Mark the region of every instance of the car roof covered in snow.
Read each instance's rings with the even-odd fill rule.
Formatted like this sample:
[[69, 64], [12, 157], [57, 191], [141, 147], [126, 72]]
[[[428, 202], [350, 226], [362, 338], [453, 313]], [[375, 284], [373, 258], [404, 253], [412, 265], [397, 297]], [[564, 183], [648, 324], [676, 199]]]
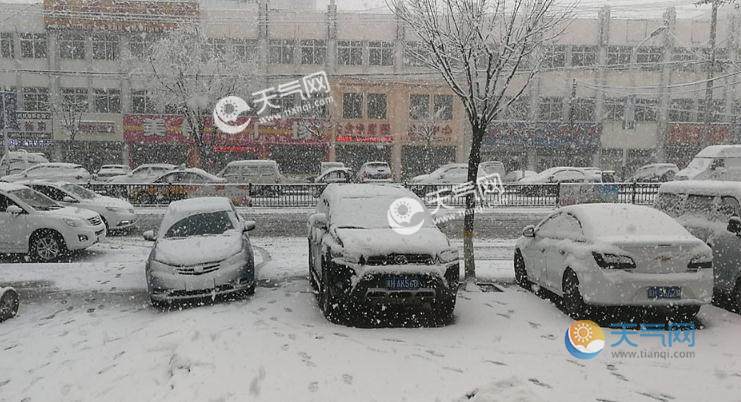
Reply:
[[47, 167], [66, 168], [82, 168], [82, 165], [71, 163], [55, 162], [51, 162], [49, 163], [41, 163], [33, 166], [34, 168], [39, 167]]
[[663, 183], [659, 189], [659, 193], [690, 194], [715, 196], [730, 195], [736, 196], [737, 198], [741, 196], [741, 182], [729, 181], [691, 180], [689, 181], [675, 181]]
[[16, 183], [12, 183], [0, 182], [0, 191], [5, 192], [13, 191], [22, 189], [27, 188], [27, 186]]
[[147, 164], [142, 164], [136, 167], [136, 169], [143, 168], [158, 167], [163, 168], [174, 169], [178, 166], [172, 164], [156, 163], [145, 163]]
[[224, 211], [232, 211], [233, 209], [229, 199], [224, 197], [199, 197], [171, 202], [166, 212], [160, 227], [161, 230], [166, 229], [182, 219], [194, 215], [205, 213]]
[[227, 165], [230, 166], [254, 165], [277, 165], [277, 162], [274, 160], [266, 160], [257, 159], [253, 160], [241, 160], [229, 162]]
[[693, 237], [677, 221], [660, 211], [648, 206], [618, 203], [593, 203], [591, 204], [579, 204], [560, 208], [559, 211], [571, 213], [581, 222], [584, 235], [588, 238], [649, 236], [676, 236]]
[[417, 198], [412, 192], [397, 184], [375, 183], [350, 184], [336, 183], [332, 183], [327, 186], [323, 193], [330, 203], [336, 202], [344, 198], [388, 198], [395, 197], [397, 198], [408, 197]]
[[741, 145], [713, 145], [705, 148], [698, 153], [695, 157], [704, 158], [732, 157], [741, 157]]

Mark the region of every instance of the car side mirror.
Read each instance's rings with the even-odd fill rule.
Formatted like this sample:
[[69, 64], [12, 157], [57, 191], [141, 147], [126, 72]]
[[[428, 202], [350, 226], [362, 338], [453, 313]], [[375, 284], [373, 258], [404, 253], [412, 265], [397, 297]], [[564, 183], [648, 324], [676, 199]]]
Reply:
[[156, 239], [156, 235], [153, 230], [150, 230], [143, 232], [143, 238], [148, 241], [155, 241]]
[[326, 214], [322, 213], [318, 213], [314, 214], [310, 217], [311, 225], [314, 228], [325, 230], [327, 229], [327, 219]]
[[522, 235], [525, 237], [530, 238], [534, 238], [535, 236], [535, 230], [534, 226], [530, 225], [527, 225], [523, 230]]
[[6, 212], [11, 214], [14, 215], [19, 215], [23, 213], [23, 210], [19, 207], [16, 205], [11, 205], [6, 208]]
[[727, 228], [727, 232], [728, 231], [735, 234], [739, 234], [741, 231], [741, 218], [737, 216], [732, 216], [729, 220]]
[[245, 221], [244, 224], [244, 231], [251, 231], [255, 229], [256, 227], [256, 223], [257, 222], [249, 220], [251, 221]]
[[62, 200], [62, 202], [69, 203], [76, 203], [79, 201], [69, 196], [64, 196]]

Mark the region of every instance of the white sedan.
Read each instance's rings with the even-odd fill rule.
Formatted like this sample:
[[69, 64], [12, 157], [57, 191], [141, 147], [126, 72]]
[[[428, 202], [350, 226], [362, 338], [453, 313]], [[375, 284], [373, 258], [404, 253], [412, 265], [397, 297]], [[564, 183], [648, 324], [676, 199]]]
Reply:
[[535, 285], [563, 297], [565, 310], [575, 318], [587, 315], [591, 306], [638, 306], [671, 307], [676, 317], [692, 319], [703, 304], [711, 303], [713, 287], [712, 252], [706, 244], [692, 235], [672, 218], [662, 212], [648, 207], [626, 204], [580, 204], [559, 209], [535, 226], [526, 227], [516, 245], [514, 260], [515, 277], [519, 285], [528, 289]]

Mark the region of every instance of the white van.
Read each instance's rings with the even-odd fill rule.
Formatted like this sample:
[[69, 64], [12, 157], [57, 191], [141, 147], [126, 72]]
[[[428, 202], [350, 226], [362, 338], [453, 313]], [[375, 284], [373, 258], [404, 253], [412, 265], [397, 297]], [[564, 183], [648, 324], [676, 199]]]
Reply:
[[675, 176], [674, 180], [711, 180], [734, 181], [741, 181], [741, 145], [713, 145], [705, 148], [699, 152], [686, 168], [678, 172]]
[[18, 150], [16, 151], [10, 151], [0, 159], [0, 177], [19, 173], [37, 164], [50, 162], [42, 153], [30, 153], [25, 150]]

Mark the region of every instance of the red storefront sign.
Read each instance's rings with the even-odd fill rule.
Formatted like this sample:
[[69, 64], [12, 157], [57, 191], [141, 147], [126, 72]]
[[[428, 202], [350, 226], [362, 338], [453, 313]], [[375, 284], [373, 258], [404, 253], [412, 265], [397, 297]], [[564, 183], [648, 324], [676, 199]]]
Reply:
[[[717, 144], [728, 143], [732, 136], [732, 125], [725, 123], [713, 123], [708, 128], [705, 124], [699, 123], [676, 123], [668, 125], [667, 140], [667, 145], [697, 145], [705, 143], [708, 144]], [[705, 137], [706, 141], [702, 142]]]
[[115, 0], [43, 0], [43, 18], [47, 29], [80, 30], [92, 30], [126, 32], [160, 32], [175, 29], [179, 24], [197, 22], [200, 15], [199, 3], [187, 1], [137, 1]]
[[390, 123], [361, 123], [347, 122], [338, 124], [336, 142], [347, 143], [389, 143], [394, 141], [391, 135]]

